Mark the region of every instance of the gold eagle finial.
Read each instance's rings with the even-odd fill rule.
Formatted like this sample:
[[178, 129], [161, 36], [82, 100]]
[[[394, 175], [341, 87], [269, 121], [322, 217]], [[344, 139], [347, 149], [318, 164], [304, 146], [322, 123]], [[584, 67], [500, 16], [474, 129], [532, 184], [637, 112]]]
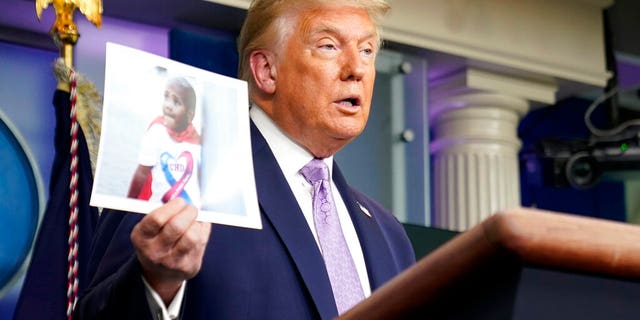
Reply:
[[61, 49], [61, 54], [65, 60], [66, 64], [71, 68], [71, 47], [77, 42], [79, 35], [78, 29], [73, 19], [73, 13], [77, 7], [85, 16], [88, 20], [98, 27], [101, 27], [102, 4], [101, 0], [35, 0], [37, 18], [40, 20], [42, 12], [45, 9], [52, 3], [56, 13], [56, 20], [50, 31], [53, 36], [56, 43]]
[[102, 4], [101, 0], [36, 0], [36, 11], [38, 19], [40, 19], [43, 10], [47, 8], [52, 2], [56, 13], [60, 13], [71, 8], [70, 13], [73, 14], [73, 9], [77, 8], [88, 18], [86, 19], [98, 27], [101, 27]]

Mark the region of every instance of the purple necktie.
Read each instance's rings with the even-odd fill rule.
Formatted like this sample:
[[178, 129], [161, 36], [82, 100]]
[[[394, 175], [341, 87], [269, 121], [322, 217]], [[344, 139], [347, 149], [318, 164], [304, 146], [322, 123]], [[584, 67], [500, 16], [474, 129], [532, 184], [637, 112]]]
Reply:
[[328, 168], [321, 159], [313, 159], [299, 171], [313, 187], [313, 216], [322, 254], [329, 277], [339, 315], [362, 300], [364, 296], [360, 281], [353, 260], [342, 232], [339, 219], [331, 191]]

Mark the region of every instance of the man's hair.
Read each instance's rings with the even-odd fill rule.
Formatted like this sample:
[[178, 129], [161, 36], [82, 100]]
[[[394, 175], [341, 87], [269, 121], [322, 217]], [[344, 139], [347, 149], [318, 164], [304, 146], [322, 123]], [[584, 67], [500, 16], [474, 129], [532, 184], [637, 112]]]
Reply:
[[171, 78], [167, 81], [167, 85], [172, 84], [176, 85], [182, 89], [181, 93], [181, 97], [184, 103], [188, 110], [195, 112], [196, 99], [196, 95], [195, 91], [192, 86], [188, 80], [182, 77], [175, 77]]
[[[385, 0], [254, 0], [249, 8], [238, 39], [239, 67], [239, 78], [248, 82], [250, 88], [254, 86], [249, 64], [249, 56], [255, 50], [260, 48], [273, 49], [280, 47], [284, 40], [288, 37], [294, 26], [286, 24], [297, 21], [288, 19], [304, 10], [327, 5], [355, 7], [365, 9], [376, 26], [379, 40], [382, 36], [379, 24], [384, 15], [389, 11], [390, 7]], [[381, 39], [378, 43], [380, 46]]]

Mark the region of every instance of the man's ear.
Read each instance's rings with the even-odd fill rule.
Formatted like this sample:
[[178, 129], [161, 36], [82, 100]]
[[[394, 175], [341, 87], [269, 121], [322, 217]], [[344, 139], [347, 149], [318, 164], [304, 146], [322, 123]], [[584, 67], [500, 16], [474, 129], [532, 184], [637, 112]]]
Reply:
[[263, 50], [259, 50], [251, 53], [250, 58], [250, 65], [252, 74], [257, 87], [258, 88], [268, 94], [272, 94], [275, 93], [276, 87], [276, 70], [274, 62], [275, 60], [273, 55], [271, 52]]

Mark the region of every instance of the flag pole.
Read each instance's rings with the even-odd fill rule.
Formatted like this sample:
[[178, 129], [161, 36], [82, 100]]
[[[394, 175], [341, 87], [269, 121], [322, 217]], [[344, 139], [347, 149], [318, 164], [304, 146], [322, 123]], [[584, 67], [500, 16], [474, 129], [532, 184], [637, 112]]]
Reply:
[[60, 50], [60, 55], [70, 72], [68, 81], [70, 90], [70, 152], [69, 209], [67, 252], [67, 297], [66, 316], [68, 320], [72, 319], [74, 310], [78, 299], [79, 285], [79, 265], [78, 261], [79, 251], [79, 230], [78, 217], [79, 209], [78, 200], [79, 196], [78, 183], [79, 179], [78, 166], [79, 162], [78, 151], [78, 135], [80, 130], [77, 117], [77, 75], [73, 69], [73, 48], [77, 42], [80, 35], [73, 19], [74, 10], [79, 9], [92, 22], [99, 28], [101, 24], [102, 5], [100, 0], [36, 0], [36, 11], [38, 19], [40, 19], [42, 10], [47, 8], [48, 4], [52, 2], [56, 13], [56, 19], [50, 31], [56, 44]]

